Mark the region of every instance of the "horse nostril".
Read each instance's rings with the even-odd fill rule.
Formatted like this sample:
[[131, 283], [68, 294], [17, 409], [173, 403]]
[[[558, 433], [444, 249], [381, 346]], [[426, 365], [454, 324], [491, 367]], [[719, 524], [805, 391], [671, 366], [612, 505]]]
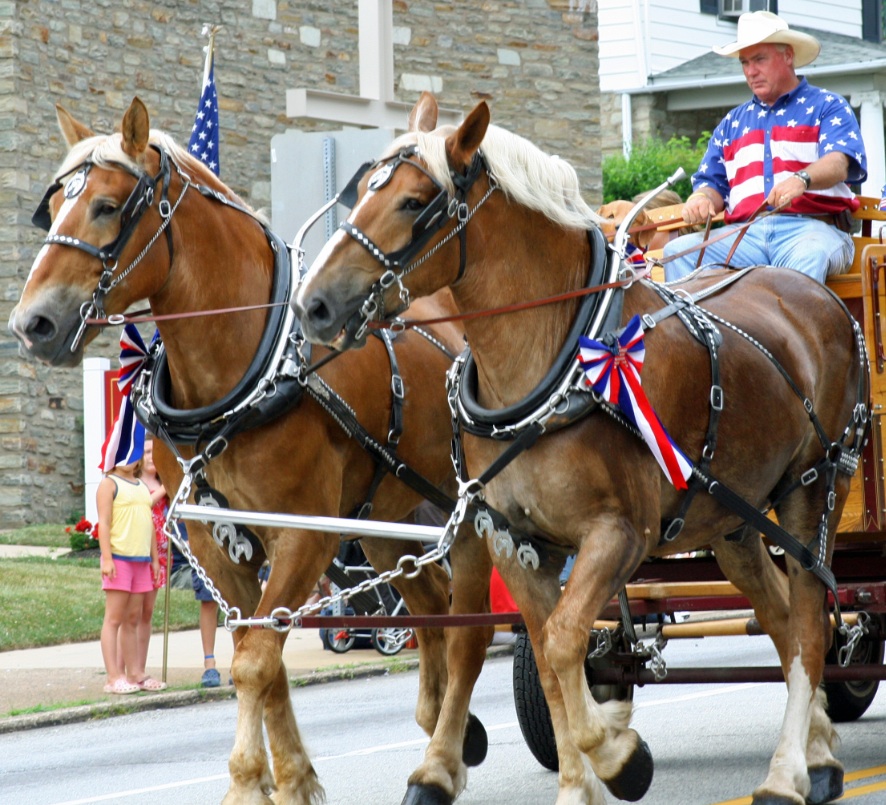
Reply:
[[34, 341], [41, 341], [50, 340], [56, 336], [57, 332], [57, 328], [54, 322], [47, 318], [42, 316], [34, 316], [28, 323], [25, 329], [25, 334]]
[[305, 310], [303, 318], [316, 326], [322, 326], [328, 324], [331, 320], [330, 309], [322, 298], [314, 297], [310, 302]]

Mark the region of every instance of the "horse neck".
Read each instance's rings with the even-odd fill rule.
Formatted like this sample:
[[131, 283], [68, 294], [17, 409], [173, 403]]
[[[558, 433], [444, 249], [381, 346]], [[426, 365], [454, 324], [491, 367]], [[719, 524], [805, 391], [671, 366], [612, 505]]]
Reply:
[[[270, 299], [274, 256], [261, 225], [249, 215], [201, 196], [191, 189], [195, 200], [191, 205], [182, 205], [173, 220], [175, 257], [167, 282], [149, 301], [155, 315], [186, 313], [198, 310], [214, 310], [267, 303]], [[186, 409], [204, 406], [216, 401], [232, 390], [243, 376], [256, 353], [268, 314], [266, 309], [254, 311], [228, 313], [160, 321], [158, 326], [166, 351], [172, 383], [174, 405]]]
[[[480, 238], [482, 252], [463, 281], [451, 288], [456, 302], [462, 311], [484, 310], [552, 296], [582, 287], [586, 281], [591, 251], [586, 232], [577, 229], [567, 230], [530, 211], [510, 205], [505, 226], [487, 227]], [[505, 407], [521, 400], [539, 384], [560, 351], [580, 303], [572, 300], [532, 308], [522, 311], [472, 319], [465, 324], [468, 341], [478, 368], [479, 382], [479, 403], [490, 408]], [[470, 238], [467, 255], [472, 259]]]

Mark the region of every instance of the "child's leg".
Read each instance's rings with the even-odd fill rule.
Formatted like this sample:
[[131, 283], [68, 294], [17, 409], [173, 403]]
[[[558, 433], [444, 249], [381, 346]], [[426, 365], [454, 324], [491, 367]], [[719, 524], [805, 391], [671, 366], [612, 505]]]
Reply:
[[145, 676], [149, 643], [152, 632], [152, 619], [158, 590], [154, 589], [145, 594], [136, 630], [137, 640], [137, 663], [135, 668], [126, 670], [131, 679], [141, 680]]
[[218, 626], [218, 606], [215, 601], [201, 601], [199, 618], [201, 637], [204, 655], [204, 669], [216, 668], [214, 653], [216, 634]]
[[132, 669], [137, 668], [138, 661], [137, 627], [140, 621], [144, 600], [144, 593], [130, 594], [123, 615], [123, 620], [119, 629], [119, 645], [123, 660], [121, 670], [126, 669], [128, 681], [135, 683], [141, 680], [137, 677], [132, 675]]
[[131, 593], [117, 590], [106, 590], [106, 606], [100, 641], [103, 659], [108, 677], [108, 682], [112, 683], [125, 674], [118, 657], [118, 641]]

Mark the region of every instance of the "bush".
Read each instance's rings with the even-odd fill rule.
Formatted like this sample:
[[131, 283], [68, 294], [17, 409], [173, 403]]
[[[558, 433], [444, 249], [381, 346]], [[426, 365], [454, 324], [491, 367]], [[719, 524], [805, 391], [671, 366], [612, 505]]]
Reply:
[[673, 188], [685, 200], [691, 191], [691, 184], [688, 177], [697, 170], [705, 152], [710, 133], [704, 132], [693, 145], [687, 136], [673, 137], [667, 141], [650, 138], [634, 146], [629, 161], [621, 154], [606, 157], [602, 163], [604, 204], [619, 199], [631, 200], [636, 195], [653, 189], [662, 183], [681, 166], [687, 173], [687, 178], [677, 183]]
[[75, 526], [70, 526], [65, 529], [70, 535], [70, 546], [72, 551], [77, 552], [99, 547], [98, 536], [98, 524], [93, 525], [83, 516]]

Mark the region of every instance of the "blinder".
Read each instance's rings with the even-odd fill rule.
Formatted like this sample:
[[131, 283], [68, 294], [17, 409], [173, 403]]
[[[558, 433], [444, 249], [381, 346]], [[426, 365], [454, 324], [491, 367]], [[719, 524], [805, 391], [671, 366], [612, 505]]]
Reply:
[[406, 271], [411, 262], [433, 236], [454, 217], [465, 203], [466, 196], [485, 164], [480, 153], [475, 154], [471, 164], [465, 174], [450, 173], [452, 180], [456, 187], [456, 194], [452, 197], [443, 185], [424, 166], [412, 159], [419, 152], [415, 146], [410, 146], [382, 163], [366, 163], [350, 181], [340, 196], [340, 200], [352, 189], [355, 203], [357, 185], [364, 174], [376, 165], [381, 165], [371, 178], [368, 186], [370, 190], [379, 190], [388, 184], [396, 171], [401, 165], [408, 164], [425, 174], [438, 189], [438, 193], [423, 209], [413, 224], [410, 243], [395, 251], [386, 253], [378, 247], [360, 230], [348, 221], [343, 221], [339, 226], [364, 245], [386, 268]]
[[357, 201], [357, 196], [358, 186], [363, 177], [376, 163], [373, 161], [367, 161], [362, 164], [338, 195], [338, 202], [350, 209], [354, 207]]
[[80, 194], [85, 187], [89, 171], [93, 163], [87, 160], [68, 173], [74, 175], [64, 184], [59, 177], [50, 185], [32, 216], [32, 224], [48, 232], [51, 228], [50, 200], [54, 194], [64, 187], [65, 198], [73, 198]]

